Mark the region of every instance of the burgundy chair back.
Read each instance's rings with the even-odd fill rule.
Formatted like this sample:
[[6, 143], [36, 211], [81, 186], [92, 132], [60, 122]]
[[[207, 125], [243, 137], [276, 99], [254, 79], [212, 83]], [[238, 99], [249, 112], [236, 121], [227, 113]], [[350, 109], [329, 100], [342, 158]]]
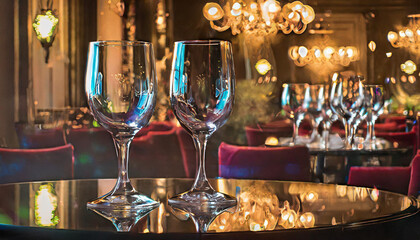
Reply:
[[386, 167], [382, 166], [378, 167], [351, 167], [350, 170], [348, 182], [348, 185], [360, 186], [365, 187], [375, 187], [379, 189], [386, 190], [399, 193], [406, 194], [417, 197], [420, 192], [420, 151], [418, 151], [416, 156], [413, 159], [409, 167]]
[[19, 143], [21, 148], [27, 149], [48, 148], [66, 145], [63, 128], [41, 129], [33, 127], [29, 127], [29, 126], [25, 124], [15, 123], [15, 128], [18, 138]]
[[58, 147], [38, 149], [8, 149], [0, 148], [0, 182], [4, 183], [34, 181], [73, 179], [73, 165], [74, 161], [73, 152], [73, 146], [70, 144]]
[[376, 137], [385, 139], [389, 141], [394, 144], [397, 143], [399, 148], [400, 147], [412, 147], [413, 149], [413, 156], [416, 154], [417, 150], [417, 136], [416, 131], [414, 128], [412, 131], [408, 132], [375, 132]]
[[276, 180], [305, 181], [311, 181], [310, 158], [308, 148], [303, 146], [270, 148], [262, 147], [256, 147], [236, 146], [222, 143], [219, 148], [219, 176], [225, 178], [265, 179]]
[[150, 122], [149, 125], [143, 128], [136, 134], [135, 138], [147, 135], [148, 132], [153, 131], [168, 131], [174, 128], [174, 126], [171, 122], [163, 121], [157, 121], [153, 122]]
[[116, 178], [118, 174], [118, 165], [116, 152], [111, 135], [103, 128], [82, 128], [78, 129], [69, 129], [67, 135], [67, 142], [70, 143], [74, 146], [75, 160], [75, 178], [79, 179], [100, 178]]
[[130, 150], [129, 171], [129, 175], [132, 177], [150, 177], [154, 178], [159, 177], [186, 177], [187, 175], [185, 170], [182, 156], [176, 132], [176, 128], [174, 127], [168, 131], [149, 131], [146, 135], [134, 139], [131, 144]]
[[178, 140], [180, 147], [186, 176], [190, 178], [194, 177], [194, 175], [196, 171], [197, 164], [196, 159], [196, 151], [194, 143], [192, 138], [188, 133], [186, 130], [181, 127], [177, 127], [176, 131]]
[[419, 150], [413, 160], [411, 164], [410, 182], [408, 191], [408, 195], [415, 196], [417, 196], [416, 197], [420, 195], [420, 150]]
[[350, 168], [348, 183], [348, 185], [358, 186], [363, 187], [375, 187], [382, 190], [386, 190], [403, 194], [407, 194], [409, 188], [411, 167], [354, 167], [356, 166]]
[[388, 123], [394, 122], [398, 125], [406, 125], [406, 116], [387, 116], [386, 118], [385, 116], [385, 121], [383, 122]]

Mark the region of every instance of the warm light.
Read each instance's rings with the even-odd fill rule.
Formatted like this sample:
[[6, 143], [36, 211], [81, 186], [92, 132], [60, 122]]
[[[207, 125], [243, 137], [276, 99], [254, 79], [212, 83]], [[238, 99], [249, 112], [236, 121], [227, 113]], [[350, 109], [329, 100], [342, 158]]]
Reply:
[[255, 17], [252, 15], [251, 14], [248, 20], [251, 22], [254, 21]]
[[231, 15], [232, 14], [234, 16], [238, 16], [242, 13], [241, 8], [242, 10], [242, 5], [240, 3], [236, 2], [232, 5]]
[[299, 47], [298, 51], [299, 55], [303, 58], [307, 56], [308, 52], [308, 49], [306, 47], [300, 46], [302, 47]]
[[400, 65], [402, 71], [408, 74], [412, 74], [417, 70], [417, 66], [416, 65], [413, 61], [409, 60], [406, 61], [406, 62]]
[[407, 77], [403, 75], [403, 76], [400, 77], [401, 82], [405, 82], [403, 83], [407, 82]]
[[387, 39], [388, 37], [388, 41], [392, 42], [398, 37], [397, 33], [396, 33], [392, 31], [391, 30], [388, 34]]
[[348, 48], [347, 51], [347, 56], [351, 58], [351, 56], [352, 58], [354, 54], [354, 50], [352, 48]]
[[332, 77], [332, 81], [334, 82], [337, 81], [338, 75], [338, 73], [334, 73]]
[[265, 59], [261, 59], [256, 63], [255, 67], [258, 73], [262, 75], [264, 75], [272, 69], [272, 67], [270, 63]]
[[316, 48], [318, 49], [314, 49], [314, 54], [316, 58], [320, 58], [322, 54], [320, 49]]
[[305, 212], [307, 213], [303, 213], [299, 218], [299, 222], [300, 221], [304, 228], [309, 228], [314, 226], [315, 224], [315, 216], [310, 212]]
[[278, 138], [271, 136], [269, 137], [267, 137], [265, 143], [265, 145], [270, 146], [277, 146], [279, 142]]
[[216, 3], [212, 2], [210, 2], [206, 4], [203, 9], [203, 14], [206, 19], [210, 21], [215, 21], [220, 19], [223, 18], [224, 14], [224, 12], [220, 5]]
[[410, 38], [414, 36], [413, 31], [409, 29], [406, 29], [405, 34], [406, 36]]
[[393, 84], [397, 83], [396, 82], [396, 79], [393, 77], [390, 78], [390, 79]]
[[54, 192], [53, 186], [50, 184], [42, 184], [39, 188], [35, 195], [35, 223], [39, 226], [47, 227], [50, 226], [54, 226], [58, 224], [59, 220], [58, 216], [56, 215], [57, 203], [57, 198]]
[[376, 49], [376, 43], [374, 41], [370, 41], [368, 45], [369, 48], [373, 53]]
[[257, 9], [257, 4], [254, 2], [250, 4], [250, 8], [253, 10]]
[[340, 57], [344, 56], [345, 52], [346, 51], [342, 48], [341, 47], [338, 51], [339, 56], [342, 56]]
[[38, 39], [42, 41], [50, 42], [53, 40], [52, 37], [54, 34], [54, 32], [58, 23], [58, 18], [54, 16], [51, 10], [47, 10], [45, 13], [37, 15], [34, 21], [33, 25], [32, 25], [36, 33]]
[[392, 55], [392, 52], [387, 52], [386, 55], [389, 59]]
[[232, 5], [232, 9], [234, 10], [238, 10], [241, 9], [241, 4], [237, 2], [236, 2]]
[[334, 48], [330, 47], [326, 47], [323, 52], [324, 56], [328, 59], [330, 59], [332, 55], [335, 51]]
[[402, 30], [400, 32], [399, 30], [399, 35], [402, 39], [403, 38], [406, 36], [404, 31]]
[[414, 75], [410, 75], [408, 78], [408, 81], [413, 84], [414, 83], [416, 82], [416, 77]]

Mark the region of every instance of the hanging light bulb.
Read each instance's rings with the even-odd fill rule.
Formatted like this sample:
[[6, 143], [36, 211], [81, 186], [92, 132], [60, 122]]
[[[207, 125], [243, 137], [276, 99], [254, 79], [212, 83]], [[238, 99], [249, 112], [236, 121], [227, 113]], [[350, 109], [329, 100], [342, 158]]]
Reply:
[[206, 4], [203, 9], [203, 14], [206, 19], [210, 21], [215, 21], [220, 19], [223, 18], [224, 14], [224, 12], [220, 5], [216, 3], [212, 2], [210, 2]]
[[45, 63], [48, 63], [49, 57], [49, 48], [51, 47], [55, 37], [56, 33], [57, 25], [59, 20], [58, 19], [54, 13], [54, 11], [50, 9], [42, 9], [40, 14], [37, 14], [32, 25], [33, 28], [37, 37], [45, 51]]

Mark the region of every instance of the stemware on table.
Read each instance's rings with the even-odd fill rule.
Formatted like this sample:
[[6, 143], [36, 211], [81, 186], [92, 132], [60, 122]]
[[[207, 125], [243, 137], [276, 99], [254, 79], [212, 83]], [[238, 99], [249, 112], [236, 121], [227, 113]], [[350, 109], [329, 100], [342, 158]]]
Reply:
[[283, 90], [281, 100], [283, 110], [287, 113], [288, 117], [293, 120], [293, 133], [292, 140], [290, 145], [294, 145], [297, 144], [298, 130], [300, 124], [304, 117], [304, 113], [303, 106], [304, 96], [306, 88], [310, 84], [302, 83], [292, 83], [288, 84], [283, 84]]
[[365, 101], [367, 109], [366, 120], [367, 128], [366, 143], [371, 146], [372, 144], [374, 145], [376, 139], [374, 129], [375, 122], [383, 111], [385, 102], [384, 87], [381, 85], [365, 85]]
[[351, 149], [353, 144], [354, 136], [354, 130], [353, 125], [359, 116], [360, 112], [362, 111], [365, 106], [364, 101], [363, 76], [350, 76], [344, 78], [340, 77], [333, 80], [331, 88], [330, 97], [330, 104], [333, 111], [343, 119], [345, 124], [345, 144], [346, 148]]
[[326, 86], [322, 84], [317, 84], [313, 85], [307, 85], [305, 91], [303, 103], [303, 110], [307, 113], [311, 115], [313, 120], [313, 129], [311, 137], [311, 142], [312, 142], [311, 146], [321, 147], [321, 137], [318, 130], [320, 123], [324, 120], [325, 116], [325, 110], [326, 100], [325, 96]]
[[[171, 105], [175, 115], [183, 128], [192, 136], [197, 152], [198, 166], [195, 181], [191, 189], [168, 200], [169, 204], [173, 207], [183, 210], [197, 213], [190, 215], [205, 214], [212, 215], [216, 212], [221, 212], [236, 205], [236, 199], [228, 195], [215, 191], [207, 180], [205, 169], [205, 156], [207, 140], [211, 135], [227, 121], [233, 107], [235, 78], [231, 43], [227, 41], [211, 40], [201, 41], [183, 41], [175, 43], [174, 54], [171, 73], [170, 94]], [[195, 221], [198, 231], [206, 231], [208, 225], [203, 225], [202, 221]]]
[[[97, 122], [107, 130], [112, 135], [118, 155], [118, 179], [113, 189], [105, 195], [87, 203], [88, 208], [98, 212], [102, 215], [120, 221], [135, 216], [139, 219], [148, 213], [159, 205], [156, 201], [137, 192], [132, 185], [128, 176], [128, 160], [130, 144], [134, 136], [142, 127], [146, 126], [153, 113], [156, 99], [156, 80], [155, 63], [152, 44], [147, 42], [131, 41], [98, 41], [100, 42], [90, 42], [86, 76], [86, 90], [89, 107]], [[116, 218], [114, 213], [118, 213]]]

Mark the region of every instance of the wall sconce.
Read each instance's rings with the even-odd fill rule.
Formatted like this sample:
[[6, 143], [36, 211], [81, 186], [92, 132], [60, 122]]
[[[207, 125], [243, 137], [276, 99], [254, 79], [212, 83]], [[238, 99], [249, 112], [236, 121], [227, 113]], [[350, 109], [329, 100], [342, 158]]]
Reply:
[[48, 63], [49, 57], [49, 48], [51, 47], [55, 37], [58, 22], [58, 18], [55, 14], [55, 10], [51, 10], [52, 2], [48, 1], [47, 3], [48, 9], [41, 9], [41, 13], [37, 14], [32, 25], [37, 37], [45, 51], [45, 63]]

